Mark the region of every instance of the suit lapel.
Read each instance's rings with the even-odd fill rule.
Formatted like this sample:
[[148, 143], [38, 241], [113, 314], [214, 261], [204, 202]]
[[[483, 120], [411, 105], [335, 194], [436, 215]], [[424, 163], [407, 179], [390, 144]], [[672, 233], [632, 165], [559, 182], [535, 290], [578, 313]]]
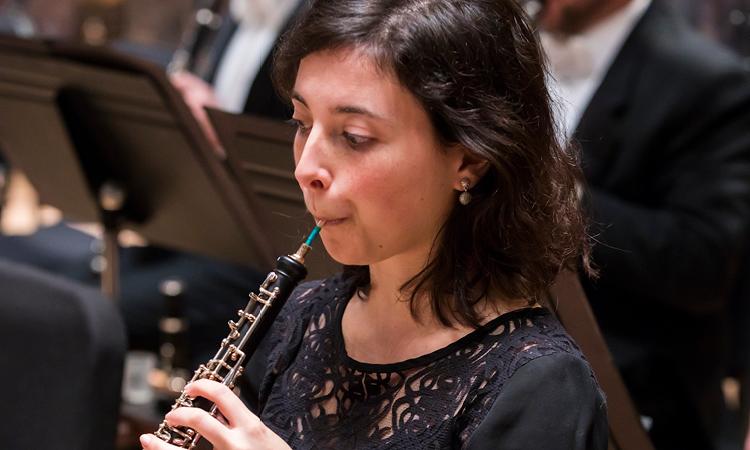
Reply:
[[212, 84], [216, 81], [215, 79], [217, 74], [221, 59], [226, 51], [232, 36], [236, 31], [239, 26], [237, 22], [233, 20], [230, 13], [226, 11], [223, 23], [216, 36], [207, 58], [206, 66], [202, 72], [196, 72], [196, 74], [208, 82]]
[[[259, 108], [262, 110], [266, 107], [262, 105], [270, 103], [280, 103], [275, 91], [271, 77], [273, 62], [273, 57], [278, 40], [271, 52], [267, 57], [264, 62], [250, 89], [244, 108], [244, 113], [259, 113], [255, 110]], [[292, 26], [308, 5], [307, 1], [299, 1], [284, 25], [280, 31], [280, 36], [283, 36]], [[288, 119], [287, 108], [284, 107], [282, 116]]]
[[589, 183], [600, 186], [605, 184], [620, 151], [630, 108], [632, 95], [635, 89], [641, 65], [638, 60], [644, 58], [645, 48], [643, 42], [650, 26], [654, 5], [652, 4], [628, 37], [613, 62], [582, 116], [574, 135], [582, 150], [582, 162], [584, 172]]

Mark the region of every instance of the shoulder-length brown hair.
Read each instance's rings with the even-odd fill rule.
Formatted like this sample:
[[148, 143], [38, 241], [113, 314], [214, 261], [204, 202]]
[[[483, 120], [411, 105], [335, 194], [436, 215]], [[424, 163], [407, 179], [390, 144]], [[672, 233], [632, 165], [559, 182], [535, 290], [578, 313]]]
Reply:
[[[289, 99], [301, 60], [307, 55], [324, 50], [353, 47], [366, 51], [385, 72], [393, 73], [424, 107], [438, 135], [445, 144], [461, 144], [474, 156], [489, 162], [489, 170], [471, 191], [473, 199], [467, 206], [456, 205], [436, 241], [429, 265], [401, 288], [410, 291], [412, 313], [416, 311], [415, 298], [426, 293], [437, 318], [447, 326], [456, 322], [477, 326], [480, 320], [475, 306], [484, 298], [497, 298], [540, 300], [562, 268], [574, 268], [583, 255], [583, 268], [590, 270], [586, 226], [575, 191], [580, 176], [576, 154], [560, 147], [545, 79], [545, 69], [538, 41], [523, 11], [515, 0], [314, 0], [293, 28], [283, 37], [275, 55], [274, 80], [281, 95]], [[345, 271], [365, 292], [369, 286], [368, 267], [345, 267]]]

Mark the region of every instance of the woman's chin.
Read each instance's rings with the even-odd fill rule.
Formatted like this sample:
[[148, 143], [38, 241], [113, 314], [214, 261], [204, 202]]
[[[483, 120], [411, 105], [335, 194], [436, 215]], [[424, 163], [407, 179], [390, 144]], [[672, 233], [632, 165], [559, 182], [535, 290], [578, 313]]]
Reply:
[[355, 251], [349, 246], [339, 243], [328, 242], [323, 238], [323, 243], [327, 252], [332, 259], [343, 265], [367, 265], [371, 262], [367, 255], [363, 255], [362, 252]]
[[331, 258], [340, 264], [348, 266], [362, 266], [367, 265], [371, 262], [366, 258], [358, 257], [347, 252], [338, 252], [334, 253], [327, 251]]

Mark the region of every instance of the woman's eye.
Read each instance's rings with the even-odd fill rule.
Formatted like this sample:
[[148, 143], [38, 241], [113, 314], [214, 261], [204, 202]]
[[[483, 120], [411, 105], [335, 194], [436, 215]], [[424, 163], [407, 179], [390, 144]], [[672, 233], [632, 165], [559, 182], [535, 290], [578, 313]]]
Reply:
[[296, 127], [298, 132], [302, 134], [307, 134], [310, 130], [311, 127], [304, 124], [305, 123], [300, 120], [295, 118], [291, 118], [288, 122], [292, 125]]
[[360, 148], [368, 144], [372, 141], [372, 138], [367, 137], [349, 133], [347, 132], [343, 132], [343, 136], [346, 142], [350, 147], [355, 149]]

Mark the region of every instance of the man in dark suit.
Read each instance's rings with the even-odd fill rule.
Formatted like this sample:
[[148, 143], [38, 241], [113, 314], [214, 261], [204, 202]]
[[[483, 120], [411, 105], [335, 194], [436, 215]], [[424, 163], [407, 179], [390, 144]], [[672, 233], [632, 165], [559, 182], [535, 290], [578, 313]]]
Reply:
[[594, 260], [602, 272], [599, 280], [582, 279], [588, 297], [626, 383], [659, 449], [711, 449], [722, 406], [720, 384], [725, 360], [726, 301], [747, 236], [750, 219], [750, 78], [733, 55], [699, 36], [680, 21], [665, 2], [642, 0], [549, 0], [541, 18], [545, 48], [549, 53], [555, 89], [561, 99], [567, 133], [580, 145], [588, 190], [584, 198], [592, 217], [592, 233], [595, 239]]

